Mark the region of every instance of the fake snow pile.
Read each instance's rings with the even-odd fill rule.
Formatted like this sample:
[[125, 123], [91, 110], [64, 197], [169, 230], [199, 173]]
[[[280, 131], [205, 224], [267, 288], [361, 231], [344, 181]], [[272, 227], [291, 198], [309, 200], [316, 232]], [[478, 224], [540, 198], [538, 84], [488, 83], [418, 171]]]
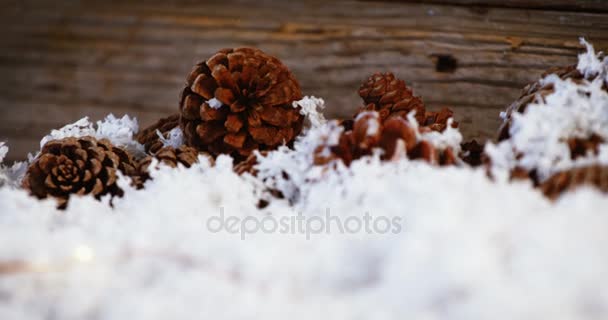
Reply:
[[[378, 155], [355, 161], [348, 168], [337, 163], [334, 169], [312, 165], [312, 152], [323, 142], [335, 140], [341, 129], [334, 122], [327, 122], [314, 111], [323, 101], [311, 99], [302, 102], [314, 118], [313, 127], [296, 141], [293, 151], [285, 147], [260, 158], [258, 178], [234, 174], [230, 157], [219, 157], [212, 168], [206, 160], [187, 169], [160, 166], [142, 191], [133, 189], [123, 177], [119, 181], [126, 194], [113, 200], [113, 208], [90, 197], [72, 197], [66, 211], [56, 211], [53, 200], [37, 201], [18, 188], [0, 187], [0, 319], [172, 319], [200, 317], [215, 319], [316, 319], [604, 319], [608, 318], [608, 258], [608, 197], [584, 187], [552, 204], [528, 184], [489, 180], [484, 170], [461, 167], [434, 167], [418, 161], [380, 162]], [[86, 121], [79, 124], [82, 130], [54, 132], [58, 136], [89, 131], [138, 148], [131, 138], [137, 123], [109, 118], [94, 127]], [[566, 113], [566, 103], [556, 97], [578, 101], [585, 100], [566, 83], [546, 103]], [[256, 207], [260, 198], [268, 197], [268, 188], [281, 190], [286, 199], [273, 199], [264, 210]], [[429, 138], [444, 144], [460, 142], [457, 134], [448, 130], [447, 136]], [[591, 99], [600, 99], [590, 84]]]

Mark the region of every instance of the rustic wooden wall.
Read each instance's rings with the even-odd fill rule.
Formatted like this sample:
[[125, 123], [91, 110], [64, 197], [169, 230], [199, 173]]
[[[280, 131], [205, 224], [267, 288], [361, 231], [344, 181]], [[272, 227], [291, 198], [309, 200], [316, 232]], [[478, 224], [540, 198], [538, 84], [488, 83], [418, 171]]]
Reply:
[[178, 92], [191, 65], [222, 47], [255, 46], [280, 57], [296, 74], [306, 94], [326, 98], [329, 116], [348, 116], [360, 103], [356, 94], [359, 83], [372, 72], [391, 70], [413, 87], [433, 109], [445, 105], [454, 107], [466, 137], [491, 137], [499, 123], [498, 113], [516, 97], [520, 88], [537, 77], [546, 67], [573, 63], [580, 48], [577, 37], [585, 36], [600, 49], [608, 49], [608, 1], [589, 0], [525, 1], [514, 0], [496, 1], [451, 0], [427, 1], [193, 1], [181, 0], [119, 1], [51, 1], [5, 0], [0, 6], [0, 139], [10, 142], [10, 159], [23, 158], [26, 153], [36, 149], [40, 137], [51, 129], [76, 120], [85, 115], [98, 119], [109, 113], [136, 115], [143, 126], [176, 110]]

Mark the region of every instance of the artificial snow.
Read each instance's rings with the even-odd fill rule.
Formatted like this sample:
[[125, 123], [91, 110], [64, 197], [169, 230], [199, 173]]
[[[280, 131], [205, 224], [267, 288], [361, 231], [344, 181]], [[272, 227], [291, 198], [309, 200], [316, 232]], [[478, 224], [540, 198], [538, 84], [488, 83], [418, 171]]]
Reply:
[[[336, 121], [320, 121], [315, 112], [303, 111], [318, 122], [296, 139], [292, 150], [284, 146], [265, 155], [258, 153], [257, 176], [234, 174], [231, 157], [220, 156], [212, 166], [203, 156], [198, 164], [173, 169], [153, 162], [150, 179], [142, 190], [133, 189], [126, 178], [118, 176], [124, 197], [98, 201], [90, 196], [72, 196], [66, 211], [56, 211], [54, 199], [38, 200], [16, 187], [0, 186], [0, 319], [177, 319], [201, 317], [215, 319], [524, 319], [608, 319], [608, 288], [602, 279], [608, 279], [608, 197], [589, 187], [576, 190], [551, 203], [528, 183], [512, 183], [499, 179], [490, 180], [484, 170], [461, 167], [439, 167], [403, 158], [391, 162], [381, 161], [378, 154], [356, 160], [348, 168], [338, 161], [327, 166], [314, 166], [313, 155], [319, 148], [337, 144], [343, 129]], [[555, 80], [556, 94], [547, 97], [546, 105], [531, 106], [524, 116], [514, 118], [513, 142], [488, 146], [494, 165], [504, 169], [516, 164], [540, 165], [565, 151], [559, 149], [561, 134], [539, 119], [546, 117], [567, 135], [604, 134], [606, 98], [596, 83], [579, 84]], [[133, 120], [110, 118], [94, 127], [86, 118], [52, 133], [49, 139], [86, 134], [106, 137], [124, 146], [135, 146]], [[443, 135], [420, 135], [438, 145], [454, 147], [463, 138], [450, 125]], [[531, 154], [519, 160], [509, 148], [521, 148]], [[302, 105], [319, 106], [319, 101], [298, 101]], [[269, 206], [259, 209], [259, 199], [268, 200]], [[579, 115], [582, 109], [594, 116]], [[526, 148], [525, 138], [535, 147]]]
[[1, 164], [8, 153], [9, 149], [5, 142], [0, 142], [0, 162]]
[[580, 38], [580, 43], [585, 46], [587, 51], [578, 55], [577, 69], [587, 78], [595, 76], [598, 76], [608, 82], [608, 57], [602, 57], [603, 53], [596, 54], [594, 49], [592, 45], [585, 40], [584, 38]]
[[215, 98], [213, 98], [207, 101], [208, 106], [214, 109], [218, 109], [222, 107], [223, 105], [223, 103], [217, 99]]
[[[355, 161], [350, 167], [327, 171], [292, 204], [279, 199], [263, 210], [257, 209], [256, 184], [232, 172], [231, 158], [220, 157], [214, 168], [205, 163], [174, 169], [161, 166], [143, 190], [133, 190], [124, 183], [125, 195], [113, 201], [113, 208], [90, 197], [73, 197], [66, 212], [55, 211], [53, 200], [36, 201], [21, 190], [0, 189], [0, 290], [6, 298], [0, 301], [1, 319], [38, 319], [50, 314], [62, 319], [102, 318], [107, 319], [141, 318], [150, 319], [185, 318], [203, 314], [215, 318], [331, 318], [348, 319], [371, 318], [396, 319], [537, 319], [544, 315], [557, 319], [600, 319], [608, 316], [608, 290], [601, 280], [608, 276], [608, 235], [606, 231], [608, 198], [588, 188], [567, 196], [554, 205], [526, 184], [507, 184], [491, 182], [482, 170], [433, 167], [418, 161], [381, 162], [376, 157]], [[318, 232], [313, 223], [329, 214], [340, 221], [362, 221], [367, 216], [400, 223], [386, 233], [340, 232], [337, 222], [331, 225], [333, 232]], [[310, 228], [300, 233], [295, 229], [288, 233], [256, 231], [244, 221], [264, 221], [270, 216], [277, 221], [292, 221], [299, 216], [305, 217]], [[240, 228], [232, 232], [214, 229], [221, 219], [234, 218]], [[270, 153], [285, 156], [287, 150]]]
[[19, 186], [24, 175], [27, 169], [28, 161], [24, 161], [16, 162], [11, 166], [7, 166], [3, 163], [4, 159], [8, 153], [9, 148], [4, 142], [0, 142], [0, 188], [4, 187], [9, 188], [15, 188]]
[[434, 146], [440, 150], [444, 150], [450, 148], [457, 153], [460, 151], [463, 138], [462, 135], [458, 129], [452, 127], [453, 119], [449, 118], [447, 124], [446, 129], [441, 132], [433, 131], [421, 133], [421, 139], [430, 142]]
[[57, 130], [52, 130], [50, 134], [46, 136], [40, 142], [41, 149], [48, 141], [61, 139], [69, 137], [76, 137], [91, 136], [100, 139], [107, 139], [115, 145], [126, 149], [136, 157], [141, 157], [145, 155], [144, 146], [133, 140], [139, 129], [137, 120], [126, 115], [121, 118], [117, 118], [113, 114], [109, 114], [103, 121], [97, 121], [96, 125], [91, 122], [87, 116], [73, 123], [65, 126]]
[[159, 130], [156, 130], [156, 133], [163, 146], [167, 146], [175, 148], [177, 148], [185, 143], [184, 142], [183, 132], [180, 127], [175, 127], [168, 132], [168, 136], [166, 139], [164, 136]]
[[323, 99], [312, 96], [305, 96], [303, 99], [293, 102], [292, 105], [294, 108], [301, 107], [300, 113], [306, 117], [312, 127], [317, 127], [327, 122], [322, 112], [325, 108], [325, 103]]

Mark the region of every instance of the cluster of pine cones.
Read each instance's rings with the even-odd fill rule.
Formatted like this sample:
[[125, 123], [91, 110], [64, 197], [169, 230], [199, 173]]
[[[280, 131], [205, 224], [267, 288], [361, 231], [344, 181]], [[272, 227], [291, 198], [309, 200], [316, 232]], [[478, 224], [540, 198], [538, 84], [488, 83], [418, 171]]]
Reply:
[[[340, 161], [348, 166], [352, 161], [371, 154], [376, 151], [381, 151], [381, 160], [390, 161], [405, 157], [413, 160], [420, 159], [436, 165], [461, 165], [466, 164], [477, 166], [482, 164], [482, 154], [483, 146], [479, 145], [475, 140], [462, 144], [460, 153], [450, 147], [440, 149], [427, 140], [421, 139], [422, 134], [433, 131], [444, 132], [450, 124], [453, 128], [458, 128], [458, 123], [453, 120], [454, 112], [448, 108], [444, 108], [439, 111], [428, 111], [420, 97], [414, 96], [411, 89], [407, 87], [404, 81], [397, 78], [391, 73], [374, 73], [361, 85], [358, 92], [363, 102], [363, 106], [358, 109], [351, 119], [335, 120], [343, 129], [337, 145], [320, 144], [316, 149], [314, 155], [314, 165], [326, 165], [335, 161]], [[256, 156], [252, 156], [237, 166], [237, 172], [242, 173], [247, 172], [255, 174]], [[409, 121], [408, 115], [414, 111], [415, 124]]]
[[[202, 156], [208, 157], [211, 163], [218, 154], [229, 154], [238, 162], [244, 160], [255, 150], [271, 150], [283, 144], [291, 144], [296, 136], [301, 133], [304, 118], [299, 107], [294, 107], [293, 102], [302, 98], [300, 86], [294, 76], [282, 62], [258, 49], [248, 48], [222, 49], [208, 59], [197, 64], [188, 76], [180, 98], [178, 112], [142, 130], [135, 139], [144, 146], [148, 156], [138, 160], [124, 149], [112, 145], [108, 140], [91, 137], [67, 138], [49, 142], [42, 148], [41, 152], [29, 167], [22, 186], [39, 198], [53, 197], [58, 200], [58, 207], [62, 209], [66, 207], [71, 194], [90, 194], [99, 199], [104, 195], [121, 196], [123, 192], [116, 183], [118, 172], [130, 177], [136, 187], [143, 188], [144, 182], [150, 178], [148, 170], [153, 158], [171, 167], [176, 167], [180, 164], [188, 168]], [[164, 141], [176, 127], [183, 132], [184, 144], [176, 147], [165, 145]]]
[[[211, 163], [216, 156], [223, 154], [231, 155], [236, 161], [235, 171], [240, 174], [247, 172], [255, 174], [254, 168], [257, 160], [252, 151], [259, 150], [263, 154], [284, 144], [290, 146], [302, 130], [304, 117], [300, 109], [294, 102], [302, 98], [301, 88], [294, 76], [284, 64], [276, 58], [254, 48], [222, 49], [206, 60], [196, 64], [187, 78], [179, 100], [179, 108], [176, 113], [160, 120], [137, 134], [136, 140], [144, 146], [148, 156], [137, 159], [124, 149], [112, 145], [108, 140], [91, 137], [67, 138], [48, 142], [28, 169], [22, 185], [38, 198], [52, 197], [57, 199], [59, 208], [66, 208], [70, 194], [90, 194], [99, 199], [104, 195], [121, 196], [123, 192], [117, 184], [118, 172], [131, 178], [135, 187], [142, 188], [149, 178], [148, 170], [153, 158], [171, 167], [183, 166], [190, 167], [202, 156], [207, 157]], [[379, 149], [383, 160], [388, 161], [402, 157], [421, 159], [436, 165], [461, 165], [480, 166], [487, 160], [483, 153], [484, 147], [475, 140], [461, 144], [460, 152], [449, 147], [441, 149], [421, 138], [423, 134], [434, 131], [443, 132], [450, 125], [457, 129], [458, 123], [452, 120], [454, 113], [447, 107], [437, 112], [428, 111], [420, 98], [413, 95], [412, 90], [391, 73], [374, 73], [362, 84], [358, 92], [364, 104], [353, 117], [339, 122], [343, 129], [337, 145], [320, 145], [314, 153], [314, 165], [325, 165], [334, 161], [341, 161], [346, 165]], [[541, 184], [534, 180], [534, 173], [516, 169], [511, 176], [531, 178], [551, 199], [573, 186], [590, 183], [608, 192], [608, 168], [594, 166], [560, 173]], [[513, 113], [523, 113], [528, 105], [552, 92], [553, 87], [536, 82], [526, 87], [520, 98], [507, 109], [507, 119], [499, 130], [498, 141], [509, 139], [510, 118]], [[573, 156], [586, 154], [588, 150], [596, 151], [602, 139], [596, 136], [585, 139], [568, 140]], [[574, 66], [549, 70], [563, 79], [581, 81], [584, 77]], [[182, 132], [184, 144], [176, 147], [164, 145], [176, 127]], [[416, 125], [407, 117], [413, 111]]]
[[[344, 130], [340, 136], [338, 144], [334, 146], [328, 146], [322, 145], [317, 148], [314, 159], [315, 164], [326, 164], [338, 158], [348, 166], [352, 161], [372, 154], [374, 150], [381, 150], [383, 160], [390, 160], [405, 156], [411, 159], [423, 159], [433, 164], [448, 165], [457, 163], [457, 155], [450, 147], [440, 151], [428, 141], [420, 139], [421, 133], [431, 131], [443, 132], [448, 127], [448, 120], [453, 117], [453, 112], [449, 108], [445, 108], [438, 112], [427, 111], [423, 101], [418, 97], [414, 96], [403, 80], [398, 79], [391, 73], [375, 73], [364, 82], [359, 89], [359, 94], [364, 103], [364, 107], [360, 108], [354, 116], [354, 120], [342, 121]], [[417, 124], [412, 124], [408, 119], [408, 114], [413, 111]], [[455, 129], [459, 124], [452, 120], [451, 124]]]

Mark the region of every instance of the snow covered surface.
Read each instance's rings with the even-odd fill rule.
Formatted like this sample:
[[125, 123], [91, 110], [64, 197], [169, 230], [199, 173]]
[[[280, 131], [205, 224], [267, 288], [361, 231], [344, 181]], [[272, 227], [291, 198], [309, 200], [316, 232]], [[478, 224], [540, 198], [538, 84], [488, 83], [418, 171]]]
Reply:
[[[212, 168], [206, 160], [189, 168], [154, 168], [144, 190], [133, 190], [124, 178], [118, 180], [126, 194], [108, 206], [109, 198], [72, 197], [66, 211], [57, 211], [53, 200], [37, 201], [18, 188], [0, 187], [0, 319], [183, 319], [200, 317], [214, 319], [600, 319], [608, 319], [608, 231], [608, 196], [584, 187], [551, 203], [529, 184], [488, 179], [484, 170], [461, 167], [438, 167], [404, 158], [393, 162], [382, 162], [377, 155], [355, 161], [350, 165], [312, 166], [313, 151], [321, 145], [336, 143], [342, 129], [335, 121], [319, 121], [298, 138], [293, 150], [283, 147], [265, 156], [259, 155], [258, 176], [234, 174], [230, 157], [220, 156]], [[547, 98], [547, 106], [566, 113], [575, 105], [595, 114], [593, 118], [569, 113], [553, 120], [560, 130], [571, 129], [572, 134], [584, 134], [588, 130], [603, 134], [605, 98], [593, 83], [574, 88], [572, 83], [556, 81], [556, 96]], [[85, 119], [50, 135], [55, 138], [88, 132], [133, 147], [133, 120], [122, 121], [112, 117], [95, 127]], [[523, 137], [540, 140], [559, 136], [541, 124], [542, 107], [532, 107], [528, 118], [515, 119], [513, 146], [524, 147]], [[260, 198], [270, 200], [270, 189], [281, 190], [285, 199], [273, 199], [265, 209], [257, 209]], [[505, 170], [513, 160], [500, 145], [491, 147], [506, 163], [495, 170]], [[462, 138], [447, 129], [447, 138], [433, 140], [451, 145]], [[530, 157], [539, 163], [555, 155], [547, 150]], [[526, 124], [539, 126], [534, 133]], [[571, 122], [569, 115], [581, 122]]]
[[317, 127], [325, 123], [327, 121], [321, 111], [325, 109], [325, 103], [323, 99], [312, 96], [305, 96], [302, 100], [296, 101], [292, 104], [294, 108], [301, 107], [300, 113], [306, 117], [310, 123], [312, 127]]
[[[5, 298], [0, 301], [1, 319], [40, 319], [52, 314], [59, 319], [152, 319], [185, 318], [203, 314], [217, 319], [240, 318], [279, 318], [484, 319], [602, 319], [608, 316], [608, 288], [603, 281], [608, 275], [608, 234], [607, 198], [592, 190], [582, 190], [551, 204], [528, 185], [489, 182], [482, 170], [431, 167], [421, 162], [381, 162], [376, 158], [353, 162], [352, 167], [326, 172], [291, 205], [285, 200], [274, 201], [264, 210], [257, 209], [256, 184], [233, 173], [229, 158], [221, 157], [213, 169], [206, 164], [172, 170], [163, 166], [141, 192], [126, 187], [125, 197], [114, 201], [114, 209], [89, 197], [73, 198], [66, 212], [55, 211], [53, 201], [35, 201], [20, 190], [0, 189], [0, 271], [0, 290]], [[363, 221], [365, 214], [400, 222], [399, 229], [384, 233], [340, 233], [334, 222], [332, 232], [315, 233], [317, 222], [329, 212], [336, 219]], [[297, 217], [299, 211], [305, 218], [306, 232], [268, 233], [252, 228], [250, 222], [272, 217], [276, 220]], [[241, 229], [217, 231], [214, 224], [223, 215], [237, 220]], [[22, 269], [10, 272], [11, 263]]]

